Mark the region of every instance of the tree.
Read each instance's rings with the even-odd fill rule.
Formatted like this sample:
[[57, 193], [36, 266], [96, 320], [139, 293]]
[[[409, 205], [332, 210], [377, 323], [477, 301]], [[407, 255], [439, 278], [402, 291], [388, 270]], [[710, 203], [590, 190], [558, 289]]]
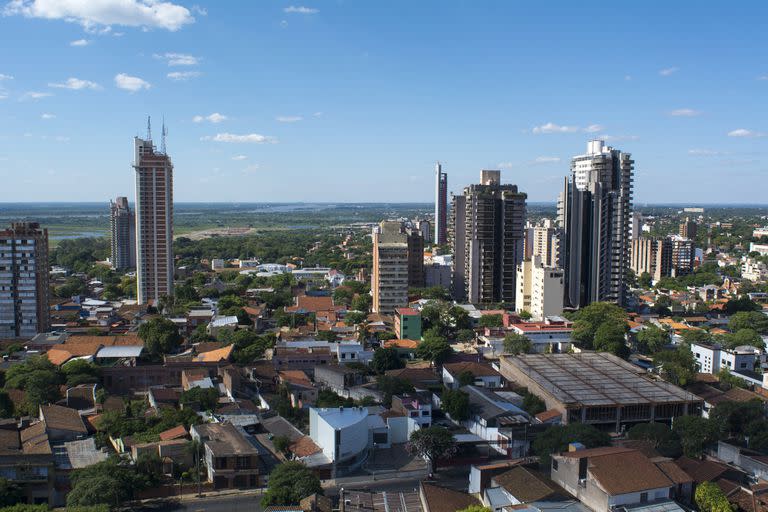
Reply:
[[464, 421], [470, 418], [470, 408], [469, 395], [461, 390], [444, 389], [441, 398], [443, 410], [448, 413], [453, 420], [458, 421]]
[[722, 368], [718, 374], [718, 379], [720, 388], [726, 391], [735, 387], [740, 388], [747, 388], [748, 386], [747, 382], [743, 379], [734, 375], [730, 372], [728, 368]]
[[301, 500], [313, 494], [324, 494], [319, 478], [307, 467], [303, 463], [296, 461], [289, 461], [276, 466], [269, 475], [268, 488], [261, 501], [262, 507], [276, 506], [298, 505]]
[[713, 409], [710, 415], [710, 419], [716, 426], [716, 430], [730, 437], [746, 437], [753, 429], [753, 424], [759, 424], [764, 421], [764, 412], [762, 400], [757, 399], [749, 402], [721, 402]]
[[479, 327], [486, 328], [498, 328], [503, 326], [503, 318], [501, 314], [491, 314], [489, 315], [482, 315], [478, 323]]
[[753, 301], [746, 295], [743, 295], [738, 298], [729, 300], [726, 304], [725, 308], [727, 314], [732, 315], [738, 312], [743, 312], [754, 311], [758, 312], [762, 310], [762, 306], [759, 304]]
[[14, 483], [3, 477], [0, 477], [0, 507], [9, 507], [21, 502], [23, 498], [23, 495], [20, 488]]
[[643, 272], [638, 278], [638, 284], [640, 288], [646, 289], [650, 289], [652, 285], [652, 279], [649, 273], [647, 272]]
[[57, 372], [56, 367], [44, 356], [31, 356], [23, 363], [11, 366], [7, 371], [5, 377], [5, 389], [23, 389], [25, 393], [25, 401], [20, 412], [34, 416], [38, 415], [39, 405], [56, 402], [61, 396], [59, 387], [62, 382], [61, 375]]
[[526, 321], [531, 319], [532, 318], [532, 314], [528, 311], [526, 310], [521, 310], [518, 314], [518, 315], [522, 320]]
[[366, 313], [359, 311], [350, 311], [345, 315], [344, 320], [347, 325], [355, 325], [360, 324], [366, 321]]
[[532, 350], [532, 343], [530, 339], [524, 335], [515, 332], [511, 332], [507, 334], [506, 333], [503, 344], [505, 353], [517, 355], [528, 353]]
[[684, 329], [680, 334], [684, 343], [689, 345], [696, 343], [708, 343], [712, 341], [712, 337], [710, 333], [706, 331], [699, 329]]
[[393, 395], [412, 392], [414, 389], [412, 384], [407, 380], [395, 377], [384, 375], [379, 375], [376, 380], [378, 389], [384, 396], [384, 402], [387, 406], [391, 403], [391, 399]]
[[291, 444], [290, 440], [287, 436], [279, 435], [273, 438], [272, 442], [276, 450], [284, 454], [288, 454], [290, 444]]
[[689, 416], [676, 417], [673, 423], [673, 430], [678, 436], [681, 442], [681, 446], [685, 455], [696, 458], [701, 456], [706, 446], [716, 441], [718, 432], [717, 426], [716, 422], [702, 417]]
[[71, 387], [87, 383], [98, 383], [100, 379], [100, 371], [99, 367], [87, 361], [80, 359], [76, 359], [67, 362], [60, 368], [65, 377], [67, 386]]
[[717, 341], [729, 348], [735, 348], [741, 346], [753, 346], [763, 351], [765, 347], [765, 343], [760, 335], [756, 330], [749, 328], [743, 328], [734, 333], [716, 337]]
[[351, 309], [356, 311], [360, 311], [366, 314], [370, 309], [372, 301], [371, 296], [366, 293], [356, 295], [352, 300], [351, 305]]
[[526, 390], [523, 399], [522, 407], [529, 415], [534, 416], [546, 410], [546, 404], [542, 399]]
[[594, 350], [609, 352], [626, 360], [629, 356], [630, 352], [627, 346], [625, 338], [627, 330], [627, 325], [625, 320], [614, 319], [612, 318], [605, 321], [599, 326], [594, 335], [593, 346]]
[[588, 448], [594, 448], [609, 445], [611, 441], [610, 436], [606, 433], [600, 431], [591, 425], [579, 423], [573, 423], [564, 426], [556, 425], [550, 427], [535, 439], [532, 447], [534, 452], [540, 457], [540, 463], [542, 467], [548, 468], [550, 464], [550, 458], [553, 453], [558, 453], [567, 450], [570, 443], [579, 442], [583, 444]]
[[14, 415], [14, 405], [7, 392], [0, 390], [0, 418], [12, 418]]
[[330, 330], [326, 331], [320, 331], [316, 334], [315, 338], [318, 340], [327, 341], [332, 343], [338, 341], [338, 335], [333, 331]]
[[149, 354], [156, 358], [174, 351], [178, 346], [182, 339], [175, 324], [171, 321], [160, 317], [156, 317], [141, 325], [138, 331], [139, 336], [144, 342], [145, 348]]
[[458, 383], [460, 387], [468, 385], [474, 384], [475, 378], [474, 374], [469, 370], [464, 370], [458, 374]]
[[583, 348], [592, 349], [594, 345], [596, 335], [601, 325], [607, 322], [620, 323], [626, 326], [626, 314], [624, 310], [615, 304], [606, 302], [594, 302], [585, 307], [577, 313], [576, 320], [574, 324], [573, 339], [577, 341]]
[[457, 446], [452, 433], [441, 427], [434, 426], [414, 431], [411, 435], [409, 441], [406, 446], [406, 450], [410, 453], [420, 456], [426, 460], [430, 466], [429, 473], [437, 470], [437, 464], [440, 459], [446, 459], [451, 457], [457, 452]]
[[701, 512], [732, 512], [732, 508], [727, 498], [722, 490], [716, 483], [710, 482], [702, 482], [696, 486], [695, 497], [695, 501], [698, 507]]
[[670, 343], [670, 338], [669, 334], [666, 330], [651, 324], [647, 326], [636, 334], [637, 350], [643, 354], [650, 355], [661, 351], [664, 347]]
[[190, 389], [182, 392], [180, 396], [179, 402], [181, 405], [193, 407], [198, 406], [200, 410], [207, 411], [213, 411], [217, 408], [219, 395], [217, 388], [208, 388], [194, 387]]
[[470, 342], [470, 341], [474, 340], [475, 336], [475, 331], [471, 329], [461, 329], [457, 331], [456, 337], [457, 341], [464, 343]]
[[395, 348], [377, 348], [374, 352], [373, 357], [369, 366], [377, 373], [382, 374], [389, 370], [403, 368], [405, 365]]
[[655, 449], [662, 455], [666, 457], [676, 458], [682, 455], [682, 449], [679, 438], [676, 433], [666, 425], [662, 423], [642, 423], [634, 426], [627, 432], [629, 439], [635, 440], [642, 440], [652, 442]]
[[733, 314], [729, 319], [728, 327], [733, 332], [737, 332], [742, 329], [751, 329], [761, 334], [768, 334], [768, 316], [759, 311], [740, 311]]
[[418, 346], [415, 351], [416, 356], [427, 361], [431, 361], [436, 365], [440, 365], [452, 352], [450, 345], [444, 337], [439, 334], [437, 328], [433, 327], [428, 330], [424, 335], [423, 340]]
[[697, 365], [692, 352], [687, 346], [681, 346], [674, 350], [665, 350], [655, 354], [653, 358], [655, 367], [659, 368], [660, 373], [665, 379], [674, 384], [680, 386], [684, 386], [692, 380], [697, 372]]

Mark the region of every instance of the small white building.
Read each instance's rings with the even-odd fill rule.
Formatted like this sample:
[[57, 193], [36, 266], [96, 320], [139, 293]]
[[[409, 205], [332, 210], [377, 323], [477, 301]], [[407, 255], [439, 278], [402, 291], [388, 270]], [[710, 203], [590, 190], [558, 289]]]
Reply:
[[544, 322], [527, 322], [510, 325], [510, 329], [514, 332], [523, 335], [530, 339], [532, 344], [532, 352], [537, 353], [560, 353], [567, 352], [573, 342], [571, 335], [573, 330], [569, 321], [559, 317], [546, 318]]
[[377, 414], [371, 414], [367, 407], [340, 407], [338, 408], [310, 408], [309, 414], [310, 428], [310, 438], [322, 450], [323, 454], [335, 464], [344, 463], [350, 467], [359, 466], [365, 461], [374, 444], [378, 448], [390, 448], [389, 434], [386, 424], [381, 416]]
[[489, 365], [475, 362], [459, 362], [457, 363], [447, 363], [443, 365], [442, 374], [442, 379], [445, 386], [450, 389], [457, 389], [461, 387], [460, 379], [461, 375], [466, 373], [471, 374], [473, 379], [470, 384], [480, 387], [492, 389], [501, 387], [503, 382], [503, 378], [499, 372]]
[[742, 278], [755, 282], [763, 281], [768, 279], [768, 265], [753, 258], [745, 257], [741, 266], [741, 274]]
[[217, 270], [225, 268], [225, 263], [224, 259], [214, 258], [215, 259], [211, 259], [211, 266], [212, 270]]
[[542, 320], [548, 316], [561, 315], [563, 311], [564, 289], [564, 271], [560, 268], [550, 267], [543, 264], [540, 256], [534, 255], [531, 259], [523, 261], [517, 266], [516, 312], [528, 311], [534, 320]]
[[756, 362], [761, 352], [753, 346], [741, 346], [734, 349], [727, 349], [718, 344], [694, 343], [690, 346], [700, 373], [717, 374], [723, 369], [727, 369], [731, 372], [746, 371], [752, 371]]
[[751, 244], [750, 242], [750, 247], [749, 252], [757, 252], [762, 256], [768, 255], [768, 244], [760, 244], [752, 242]]

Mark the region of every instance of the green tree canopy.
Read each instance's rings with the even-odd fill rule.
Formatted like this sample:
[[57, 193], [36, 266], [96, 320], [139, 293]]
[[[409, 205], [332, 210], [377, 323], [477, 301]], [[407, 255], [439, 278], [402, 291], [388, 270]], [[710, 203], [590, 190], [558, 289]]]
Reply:
[[627, 434], [629, 439], [649, 441], [653, 443], [654, 448], [662, 455], [666, 457], [676, 458], [682, 455], [682, 449], [679, 438], [675, 432], [669, 427], [662, 423], [640, 423], [632, 427]]
[[534, 452], [540, 457], [540, 463], [542, 467], [547, 468], [549, 467], [552, 454], [562, 452], [567, 450], [570, 443], [579, 442], [583, 444], [588, 448], [594, 448], [609, 445], [611, 440], [608, 434], [600, 431], [591, 425], [579, 423], [573, 423], [566, 425], [555, 425], [550, 427], [535, 439], [532, 447]]
[[[598, 329], [604, 324], [608, 323], [612, 326], [604, 329], [603, 334], [615, 336], [618, 325], [626, 326], [626, 312], [621, 308], [614, 304], [606, 302], [594, 302], [585, 307], [578, 312], [574, 324], [573, 339], [577, 341], [582, 348], [591, 349], [595, 346], [595, 340], [598, 333]], [[615, 341], [612, 337], [609, 341]]]
[[412, 454], [418, 455], [427, 460], [433, 470], [437, 470], [437, 462], [441, 459], [448, 459], [456, 453], [457, 446], [452, 433], [444, 428], [436, 426], [426, 428], [414, 431], [411, 435], [409, 441], [406, 446], [407, 451]]
[[673, 425], [673, 430], [679, 437], [683, 451], [687, 456], [697, 458], [701, 456], [708, 445], [718, 440], [718, 427], [716, 422], [702, 417], [692, 416], [683, 416], [675, 418]]
[[664, 350], [654, 355], [654, 365], [659, 369], [660, 373], [665, 379], [674, 384], [680, 386], [684, 386], [691, 382], [697, 372], [697, 367], [695, 359], [690, 349], [686, 346], [681, 346], [673, 350]]
[[160, 317], [156, 317], [140, 325], [138, 332], [139, 337], [144, 341], [145, 347], [148, 353], [154, 357], [159, 357], [173, 352], [178, 347], [182, 340], [177, 327], [172, 321]]
[[487, 314], [481, 316], [478, 323], [479, 327], [486, 328], [499, 328], [503, 326], [503, 318], [501, 314]]
[[437, 328], [432, 327], [423, 335], [423, 340], [417, 347], [415, 352], [416, 356], [427, 361], [432, 361], [435, 365], [439, 365], [452, 353], [452, 349], [446, 338], [440, 335]]
[[458, 421], [464, 421], [470, 418], [470, 408], [469, 395], [461, 390], [444, 389], [441, 397], [442, 405], [442, 409], [450, 415], [451, 419]]
[[195, 406], [204, 411], [213, 411], [217, 408], [219, 395], [217, 388], [208, 388], [195, 387], [182, 392], [179, 401], [181, 405], [194, 407]]
[[262, 507], [275, 506], [298, 505], [301, 500], [313, 494], [323, 494], [323, 490], [319, 479], [310, 469], [300, 462], [296, 461], [289, 461], [276, 466], [269, 475], [268, 488], [261, 501]]
[[403, 368], [405, 365], [395, 348], [377, 348], [374, 352], [373, 357], [371, 361], [370, 366], [376, 373], [381, 374], [389, 370]]
[[532, 341], [526, 336], [513, 331], [505, 335], [503, 344], [505, 353], [517, 355], [531, 352], [532, 348]]
[[664, 347], [670, 343], [670, 337], [669, 332], [655, 325], [652, 324], [636, 333], [637, 347], [638, 351], [643, 354], [650, 355], [661, 351]]
[[736, 332], [742, 329], [752, 329], [761, 334], [768, 334], [768, 316], [759, 311], [740, 311], [733, 314], [729, 319], [729, 328], [731, 331]]
[[715, 482], [702, 482], [696, 486], [695, 497], [696, 504], [701, 512], [732, 512], [733, 510], [727, 498], [721, 488]]

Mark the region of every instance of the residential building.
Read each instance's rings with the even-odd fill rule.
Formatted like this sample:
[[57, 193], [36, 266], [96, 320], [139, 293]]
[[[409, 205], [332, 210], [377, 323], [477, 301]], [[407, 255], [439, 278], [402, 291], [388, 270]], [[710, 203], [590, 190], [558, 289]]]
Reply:
[[645, 370], [608, 353], [586, 352], [577, 354], [523, 354], [513, 357], [501, 356], [500, 371], [506, 380], [525, 387], [544, 401], [548, 410], [555, 409], [561, 412], [563, 424], [580, 422], [594, 425], [599, 428], [619, 432], [641, 422], [661, 422], [669, 424], [674, 418], [686, 415], [701, 415], [703, 403], [699, 397], [667, 382], [649, 378]]
[[741, 278], [756, 282], [765, 281], [768, 277], [768, 265], [754, 258], [746, 257], [743, 260], [741, 268]]
[[315, 367], [314, 372], [314, 381], [324, 387], [342, 396], [346, 396], [348, 388], [361, 385], [365, 382], [363, 374], [356, 370], [348, 368], [343, 365], [324, 365]]
[[413, 393], [398, 395], [393, 395], [392, 400], [391, 409], [408, 417], [413, 419], [421, 428], [427, 428], [431, 426], [432, 420], [432, 411], [431, 392], [427, 391], [417, 391]]
[[457, 300], [465, 300], [473, 304], [504, 302], [514, 304], [516, 297], [516, 267], [523, 259], [523, 245], [527, 195], [519, 191], [516, 185], [501, 184], [500, 170], [482, 170], [480, 183], [465, 188], [462, 196], [454, 196], [452, 211], [452, 225], [454, 265], [453, 292]]
[[750, 245], [749, 252], [757, 252], [760, 256], [764, 256], [768, 255], [768, 244], [762, 244], [751, 242]]
[[762, 227], [753, 229], [752, 236], [753, 238], [757, 238], [768, 237], [768, 226], [764, 226], [766, 227]]
[[670, 239], [666, 238], [651, 238], [644, 237], [632, 239], [630, 257], [630, 268], [638, 277], [646, 273], [650, 275], [653, 281], [657, 281], [663, 277], [671, 276], [672, 270], [672, 244]]
[[18, 486], [24, 503], [44, 504], [55, 505], [56, 497], [55, 484], [56, 480], [54, 456], [44, 422], [40, 422], [21, 428], [15, 419], [4, 420], [0, 425], [0, 475], [10, 483]]
[[564, 234], [563, 253], [565, 257], [563, 264], [565, 271], [566, 306], [582, 307], [592, 302], [605, 301], [624, 304], [627, 292], [626, 275], [629, 265], [630, 233], [633, 170], [634, 162], [629, 154], [605, 145], [601, 139], [588, 142], [586, 154], [574, 157], [571, 162], [571, 177], [565, 179], [565, 186], [558, 202], [558, 214], [559, 224]]
[[405, 339], [420, 340], [422, 336], [422, 321], [421, 314], [418, 310], [411, 308], [397, 308], [394, 315], [395, 325], [395, 333], [399, 339]]
[[191, 426], [190, 432], [193, 439], [203, 444], [205, 452], [204, 457], [209, 482], [213, 483], [214, 489], [239, 488], [250, 488], [259, 486], [260, 482], [259, 473], [259, 464], [260, 458], [258, 449], [247, 439], [248, 435], [230, 423], [209, 423]]
[[443, 365], [442, 374], [443, 384], [450, 389], [458, 389], [465, 384], [461, 382], [462, 378], [462, 374], [467, 374], [472, 376], [470, 383], [476, 386], [486, 388], [501, 388], [503, 381], [502, 375], [488, 364], [484, 364], [475, 362], [460, 362], [456, 363], [447, 363]]
[[688, 217], [686, 217], [685, 221], [680, 224], [678, 233], [680, 237], [686, 238], [691, 240], [695, 240], [697, 235], [697, 222], [693, 221]]
[[[419, 485], [419, 496], [421, 503], [421, 511], [426, 512], [451, 512], [468, 508], [480, 507], [480, 504], [475, 497], [463, 492], [432, 484], [422, 481]], [[406, 509], [398, 509], [404, 512], [420, 512], [418, 509], [412, 508]], [[385, 510], [394, 511], [391, 507]]]
[[534, 353], [561, 353], [568, 352], [573, 342], [572, 336], [573, 328], [570, 322], [561, 317], [546, 317], [543, 321], [537, 322], [523, 322], [510, 325], [510, 331], [527, 337], [531, 342], [531, 351]]
[[548, 483], [534, 471], [528, 469], [522, 466], [517, 466], [491, 477], [490, 484], [482, 493], [483, 504], [494, 512], [501, 512], [507, 507], [513, 507], [524, 504], [532, 504], [535, 508], [535, 502], [544, 500], [563, 501], [564, 496], [560, 496], [552, 484]]
[[50, 327], [49, 304], [50, 295], [49, 286], [48, 234], [47, 229], [41, 229], [38, 223], [30, 222], [11, 223], [9, 228], [0, 231], [0, 339], [23, 338], [31, 338], [40, 333], [47, 332]]
[[530, 225], [526, 230], [526, 245], [530, 245], [530, 250], [526, 247], [525, 252], [525, 260], [534, 256], [539, 256], [545, 266], [553, 267], [557, 267], [561, 266], [560, 241], [561, 233], [555, 223], [550, 219], [545, 219], [536, 225]]
[[443, 245], [447, 243], [447, 207], [448, 209], [447, 198], [448, 185], [447, 182], [447, 173], [443, 173], [441, 164], [438, 162], [435, 167], [435, 175], [436, 179], [435, 188], [434, 240], [435, 245]]
[[165, 295], [171, 295], [173, 291], [173, 172], [173, 167], [170, 157], [163, 152], [157, 152], [149, 135], [146, 140], [134, 137], [134, 164], [136, 183], [136, 256], [137, 278], [137, 300], [140, 305], [156, 300]]
[[671, 250], [672, 254], [671, 261], [671, 275], [674, 277], [687, 275], [693, 272], [694, 267], [695, 251], [694, 242], [690, 239], [674, 235], [669, 238], [671, 245]]
[[422, 219], [417, 222], [416, 226], [422, 237], [425, 242], [433, 239], [432, 234], [432, 227], [429, 221], [424, 219]]
[[216, 270], [221, 270], [225, 268], [225, 260], [223, 259], [218, 258], [214, 258], [210, 260], [211, 269], [215, 271]]
[[406, 228], [405, 232], [407, 236], [408, 256], [408, 284], [409, 288], [422, 288], [425, 286], [424, 263], [424, 246], [425, 240], [418, 229], [410, 228]]
[[365, 407], [339, 407], [337, 408], [310, 408], [309, 420], [310, 424], [310, 437], [315, 444], [320, 447], [324, 455], [333, 462], [338, 474], [357, 468], [366, 460], [370, 451], [374, 446], [382, 448], [389, 447], [389, 436], [386, 425], [381, 416], [372, 413]]
[[609, 512], [619, 507], [640, 504], [668, 502], [674, 505], [670, 500], [675, 484], [660, 468], [639, 451], [625, 448], [609, 447], [590, 449], [580, 449], [579, 445], [574, 445], [576, 450], [553, 455], [551, 465], [551, 477], [553, 481], [595, 512]]
[[[523, 457], [528, 454], [530, 446], [530, 439], [529, 434], [533, 436], [537, 429], [531, 427], [531, 418], [521, 407], [522, 397], [512, 392], [506, 392], [473, 385], [469, 385], [459, 388], [469, 396], [470, 412], [469, 420], [461, 422], [463, 426], [473, 434], [488, 442], [496, 451], [508, 457]], [[507, 395], [513, 399], [508, 399]]]
[[640, 237], [642, 231], [643, 217], [641, 213], [636, 211], [632, 211], [631, 238], [632, 240], [636, 239]]
[[545, 266], [541, 256], [535, 254], [531, 259], [522, 261], [517, 268], [517, 288], [515, 308], [518, 313], [525, 311], [529, 312], [534, 320], [540, 321], [549, 316], [557, 316], [562, 314], [563, 310], [564, 286], [564, 272], [560, 268]]
[[373, 299], [372, 310], [376, 313], [392, 314], [396, 308], [406, 306], [408, 301], [409, 255], [408, 235], [402, 232], [401, 222], [384, 221], [379, 224], [379, 229], [373, 236], [373, 257], [372, 280], [371, 288]]
[[135, 218], [129, 207], [127, 197], [117, 197], [114, 202], [110, 201], [110, 221], [111, 243], [111, 264], [113, 269], [122, 270], [136, 267], [135, 233]]
[[452, 280], [452, 255], [434, 255], [426, 258], [424, 263], [425, 285], [427, 288], [439, 286], [448, 290], [451, 288]]
[[760, 351], [754, 347], [748, 346], [744, 346], [730, 349], [717, 344], [692, 343], [690, 347], [695, 358], [698, 371], [702, 373], [717, 374], [722, 370], [727, 370], [731, 372], [736, 372], [743, 371], [750, 372], [754, 371], [755, 364], [759, 359], [760, 355]]

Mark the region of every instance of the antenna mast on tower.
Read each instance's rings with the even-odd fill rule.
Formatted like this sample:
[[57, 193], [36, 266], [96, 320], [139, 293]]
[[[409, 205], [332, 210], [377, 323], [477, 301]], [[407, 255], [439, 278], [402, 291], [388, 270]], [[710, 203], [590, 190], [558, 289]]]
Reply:
[[166, 154], [166, 141], [167, 133], [168, 133], [164, 122], [164, 118], [163, 118], [161, 134], [161, 152], [162, 154]]
[[148, 116], [147, 125], [147, 141], [151, 141], [152, 140], [151, 131], [151, 116]]

